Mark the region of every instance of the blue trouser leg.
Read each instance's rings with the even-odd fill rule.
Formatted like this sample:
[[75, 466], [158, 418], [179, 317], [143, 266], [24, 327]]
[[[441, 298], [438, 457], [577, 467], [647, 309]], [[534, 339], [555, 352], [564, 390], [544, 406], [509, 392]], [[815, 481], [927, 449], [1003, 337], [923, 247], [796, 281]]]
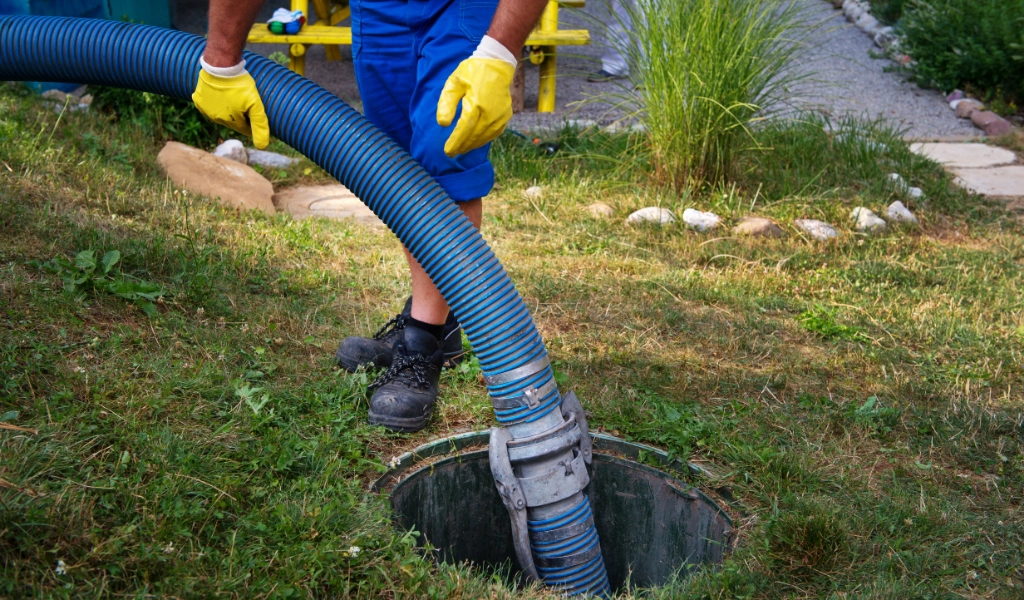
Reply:
[[353, 50], [356, 75], [366, 117], [408, 151], [437, 181], [457, 203], [487, 196], [494, 184], [494, 170], [488, 159], [489, 145], [453, 158], [444, 155], [443, 147], [455, 125], [440, 127], [436, 121], [436, 105], [445, 82], [461, 61], [470, 56], [485, 33], [496, 8], [497, 0], [352, 0]]

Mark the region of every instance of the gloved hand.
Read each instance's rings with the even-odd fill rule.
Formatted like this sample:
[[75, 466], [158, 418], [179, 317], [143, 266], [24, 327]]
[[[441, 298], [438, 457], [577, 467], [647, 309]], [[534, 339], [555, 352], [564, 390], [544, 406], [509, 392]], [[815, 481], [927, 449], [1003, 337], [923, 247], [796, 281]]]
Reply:
[[201, 59], [202, 68], [196, 89], [192, 96], [196, 108], [208, 119], [245, 135], [252, 136], [254, 146], [259, 149], [265, 149], [269, 144], [270, 138], [269, 125], [263, 104], [253, 78], [244, 68], [245, 61], [234, 67], [224, 68], [212, 67]]
[[438, 102], [436, 118], [439, 125], [446, 127], [452, 123], [461, 99], [462, 112], [454, 130], [445, 144], [444, 153], [451, 157], [465, 153], [489, 143], [502, 133], [513, 114], [510, 87], [516, 70], [516, 62], [512, 53], [494, 39], [486, 35], [474, 55], [463, 61], [446, 81]]

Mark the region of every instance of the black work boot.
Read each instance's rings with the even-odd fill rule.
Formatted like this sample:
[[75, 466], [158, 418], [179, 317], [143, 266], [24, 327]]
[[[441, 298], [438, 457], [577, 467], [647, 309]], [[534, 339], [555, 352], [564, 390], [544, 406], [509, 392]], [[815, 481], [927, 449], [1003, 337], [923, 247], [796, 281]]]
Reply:
[[[340, 345], [336, 353], [336, 359], [340, 367], [353, 373], [361, 366], [376, 368], [383, 368], [391, 365], [394, 345], [407, 325], [411, 312], [412, 297], [409, 297], [401, 313], [389, 321], [371, 338], [352, 336], [346, 338]], [[443, 348], [446, 367], [452, 367], [460, 361], [463, 353], [462, 346], [462, 329], [454, 314], [450, 313], [445, 323], [443, 335]]]
[[390, 367], [369, 386], [374, 391], [369, 408], [369, 424], [381, 425], [393, 431], [404, 432], [415, 432], [424, 428], [429, 421], [438, 391], [438, 382], [444, 359], [441, 343], [430, 333], [413, 326], [406, 326], [394, 346], [393, 357]]

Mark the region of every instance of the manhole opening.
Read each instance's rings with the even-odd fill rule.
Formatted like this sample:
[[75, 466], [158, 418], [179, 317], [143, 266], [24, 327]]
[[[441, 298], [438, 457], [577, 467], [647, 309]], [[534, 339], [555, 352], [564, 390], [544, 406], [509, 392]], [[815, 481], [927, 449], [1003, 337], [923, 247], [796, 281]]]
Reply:
[[[647, 588], [662, 586], [676, 573], [686, 573], [702, 566], [721, 563], [734, 542], [731, 518], [710, 498], [672, 474], [673, 461], [659, 450], [599, 434], [594, 436], [594, 461], [590, 468], [591, 484], [587, 487], [612, 589], [619, 591], [628, 580], [632, 587]], [[393, 469], [374, 485], [377, 490], [389, 490], [397, 526], [404, 530], [415, 529], [435, 550], [435, 559], [449, 563], [469, 562], [482, 569], [502, 572], [512, 580], [520, 574], [512, 545], [510, 519], [493, 484], [486, 447], [488, 431], [438, 440], [395, 459]], [[675, 467], [689, 467], [675, 460]], [[645, 464], [635, 461], [643, 455]]]

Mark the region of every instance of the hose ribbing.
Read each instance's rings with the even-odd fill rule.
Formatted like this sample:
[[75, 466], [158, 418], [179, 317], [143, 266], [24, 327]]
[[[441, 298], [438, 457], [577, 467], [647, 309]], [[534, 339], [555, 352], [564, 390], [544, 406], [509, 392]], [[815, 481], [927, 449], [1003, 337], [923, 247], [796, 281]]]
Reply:
[[[393, 231], [430, 276], [462, 324], [486, 377], [504, 374], [546, 358], [546, 349], [525, 304], [484, 239], [435, 181], [407, 153], [347, 104], [308, 80], [263, 57], [247, 52], [244, 57], [266, 107], [272, 134], [313, 161], [349, 188]], [[188, 99], [196, 86], [205, 39], [194, 35], [161, 28], [110, 21], [56, 17], [0, 16], [0, 80], [66, 81], [125, 88]], [[508, 426], [513, 438], [532, 437], [561, 424], [558, 389], [554, 387], [536, 407], [495, 411], [498, 421]], [[603, 562], [598, 554], [599, 575], [590, 576], [595, 569], [589, 562], [574, 581], [562, 568], [541, 576], [571, 593], [607, 591]], [[547, 365], [539, 373], [487, 387], [493, 399], [521, 395], [530, 388], [553, 387], [553, 373]], [[571, 512], [590, 503], [579, 491], [566, 501], [574, 507], [553, 518], [544, 507], [531, 507], [530, 514], [572, 525]], [[544, 550], [540, 558], [572, 556], [578, 544]], [[580, 539], [587, 548], [599, 543], [593, 526]], [[550, 465], [524, 465], [527, 473]]]

